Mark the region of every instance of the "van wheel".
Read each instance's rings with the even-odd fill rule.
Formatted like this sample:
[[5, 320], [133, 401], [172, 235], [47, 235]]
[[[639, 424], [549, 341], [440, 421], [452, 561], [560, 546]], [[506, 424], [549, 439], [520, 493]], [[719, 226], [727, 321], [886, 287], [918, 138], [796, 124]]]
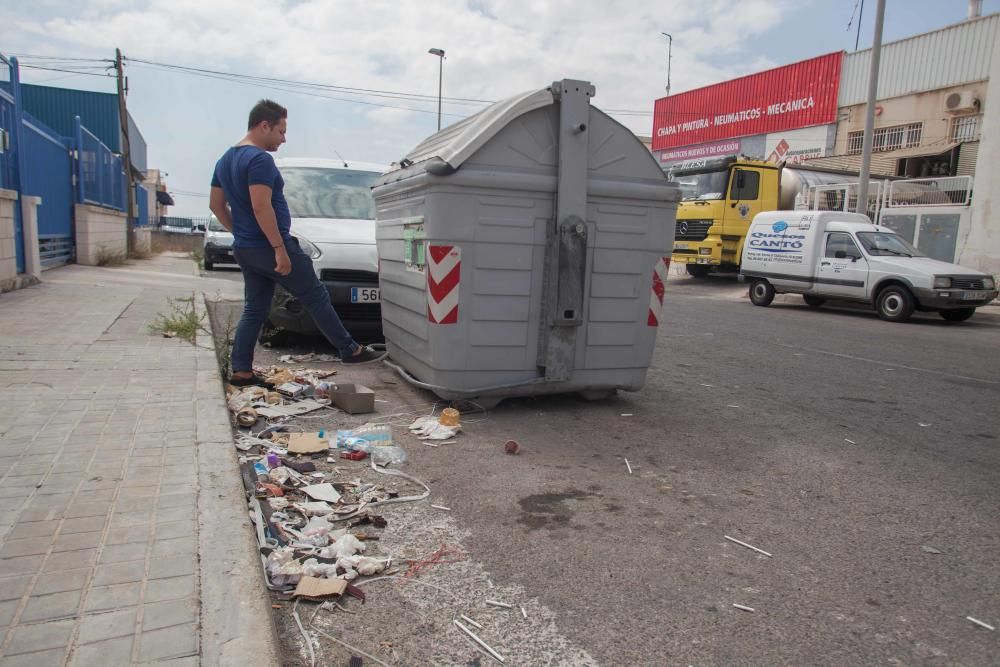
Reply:
[[880, 318], [888, 321], [901, 322], [908, 320], [913, 313], [915, 305], [913, 297], [906, 288], [898, 285], [891, 285], [879, 292], [876, 302], [876, 309]]
[[704, 278], [708, 276], [710, 271], [709, 267], [705, 265], [689, 264], [686, 266], [686, 270], [689, 275], [696, 278]]
[[214, 270], [214, 263], [210, 261], [206, 258], [204, 261], [204, 268], [206, 271], [210, 271]]
[[769, 306], [772, 302], [775, 296], [775, 289], [765, 280], [757, 280], [752, 283], [749, 289], [749, 296], [752, 303], [758, 306]]
[[969, 307], [971, 308], [963, 308], [940, 311], [940, 316], [947, 321], [952, 322], [959, 322], [964, 321], [970, 318], [974, 315], [976, 308]]
[[819, 297], [812, 295], [803, 295], [803, 298], [806, 304], [811, 307], [817, 308], [825, 304], [826, 300], [825, 298]]

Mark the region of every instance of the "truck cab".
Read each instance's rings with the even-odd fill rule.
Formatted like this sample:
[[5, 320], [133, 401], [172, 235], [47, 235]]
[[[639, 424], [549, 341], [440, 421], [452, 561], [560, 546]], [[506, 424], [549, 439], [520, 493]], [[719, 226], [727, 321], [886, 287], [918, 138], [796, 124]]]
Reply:
[[871, 304], [882, 319], [897, 322], [906, 321], [914, 311], [937, 312], [947, 321], [964, 321], [998, 295], [994, 278], [988, 274], [927, 257], [888, 227], [874, 225], [866, 215], [831, 211], [780, 211], [759, 214], [751, 223], [739, 279], [750, 283], [749, 294], [754, 305], [769, 306], [777, 293], [800, 293], [809, 306], [820, 307], [828, 300], [849, 301]]
[[706, 275], [713, 267], [736, 270], [740, 264], [744, 242], [750, 222], [759, 212], [776, 210], [779, 206], [780, 167], [772, 163], [744, 158], [728, 157], [690, 160], [671, 170], [670, 177], [682, 189], [682, 200], [678, 207], [675, 240], [672, 262], [686, 266], [689, 274], [700, 277]]

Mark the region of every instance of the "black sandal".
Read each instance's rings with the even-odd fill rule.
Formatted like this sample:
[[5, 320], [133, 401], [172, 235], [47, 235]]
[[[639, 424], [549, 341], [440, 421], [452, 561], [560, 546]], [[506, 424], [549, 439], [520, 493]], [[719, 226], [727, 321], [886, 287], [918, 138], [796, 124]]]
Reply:
[[273, 391], [275, 385], [256, 375], [252, 375], [250, 378], [237, 378], [230, 376], [229, 383], [231, 386], [238, 387], [259, 386]]

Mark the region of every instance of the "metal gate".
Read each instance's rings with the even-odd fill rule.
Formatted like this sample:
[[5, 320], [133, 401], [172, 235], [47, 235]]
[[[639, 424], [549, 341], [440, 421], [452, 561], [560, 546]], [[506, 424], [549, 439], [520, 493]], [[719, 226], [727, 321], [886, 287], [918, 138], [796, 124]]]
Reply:
[[32, 159], [25, 161], [22, 188], [24, 195], [41, 197], [42, 203], [38, 210], [38, 232], [40, 260], [43, 269], [61, 265], [74, 260], [74, 241], [73, 214], [74, 196], [72, 182], [73, 167], [68, 141], [40, 122], [24, 114], [23, 138], [26, 152]]

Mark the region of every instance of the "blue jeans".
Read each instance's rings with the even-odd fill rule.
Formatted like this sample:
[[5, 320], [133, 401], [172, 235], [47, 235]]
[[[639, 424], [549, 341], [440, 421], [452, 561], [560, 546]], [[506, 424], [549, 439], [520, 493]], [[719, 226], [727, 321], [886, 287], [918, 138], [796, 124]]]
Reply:
[[245, 287], [245, 304], [241, 319], [237, 327], [231, 355], [233, 372], [252, 371], [253, 352], [262, 327], [269, 313], [276, 285], [280, 285], [304, 305], [325, 337], [337, 348], [342, 358], [352, 355], [360, 346], [354, 341], [331, 304], [329, 293], [316, 276], [311, 258], [303, 252], [295, 237], [285, 241], [285, 246], [291, 262], [291, 272], [284, 277], [275, 271], [275, 256], [273, 248], [233, 248], [234, 257], [242, 271]]

